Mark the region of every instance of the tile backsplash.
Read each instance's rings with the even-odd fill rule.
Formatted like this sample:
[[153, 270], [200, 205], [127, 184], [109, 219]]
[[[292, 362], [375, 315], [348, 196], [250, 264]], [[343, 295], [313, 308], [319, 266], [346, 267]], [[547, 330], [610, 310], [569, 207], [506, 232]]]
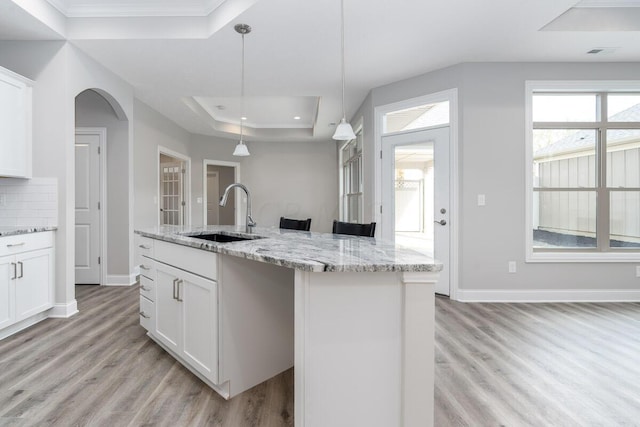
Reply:
[[0, 226], [6, 227], [19, 226], [58, 226], [58, 183], [57, 178], [36, 178], [28, 179], [0, 178]]

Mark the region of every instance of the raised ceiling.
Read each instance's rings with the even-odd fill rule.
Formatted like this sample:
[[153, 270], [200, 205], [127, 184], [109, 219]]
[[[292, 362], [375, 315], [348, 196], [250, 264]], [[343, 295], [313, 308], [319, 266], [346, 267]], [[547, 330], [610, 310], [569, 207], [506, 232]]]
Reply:
[[[261, 106], [247, 121], [255, 126], [254, 140], [311, 139], [330, 140], [334, 123], [341, 118], [340, 81], [340, 0], [48, 0], [0, 0], [0, 36], [4, 39], [66, 39], [132, 85], [138, 98], [189, 131], [195, 133], [232, 137], [237, 133], [238, 113], [233, 110], [240, 92], [241, 37], [232, 29], [239, 22], [250, 24], [254, 29], [246, 38], [246, 94], [250, 105], [251, 99], [275, 103]], [[533, 61], [636, 62], [640, 57], [640, 32], [614, 29], [607, 31], [540, 31], [547, 25], [576, 5], [576, 0], [486, 0], [399, 0], [392, 2], [380, 0], [345, 0], [346, 96], [347, 116], [351, 116], [371, 89], [434, 70], [465, 62], [494, 61], [520, 62]], [[291, 116], [296, 100], [315, 100], [303, 105], [316, 107], [312, 128], [301, 126], [285, 129], [281, 118], [272, 116], [279, 110], [282, 118]], [[225, 117], [216, 111], [217, 100], [227, 100], [230, 106]], [[586, 54], [591, 49], [610, 48], [607, 55]], [[634, 7], [633, 0], [620, 0], [625, 7]], [[611, 1], [601, 0], [605, 7], [616, 7]]]
[[162, 16], [207, 16], [226, 0], [115, 0], [111, 1], [99, 0], [46, 0], [67, 17], [119, 17], [134, 16], [139, 17]]

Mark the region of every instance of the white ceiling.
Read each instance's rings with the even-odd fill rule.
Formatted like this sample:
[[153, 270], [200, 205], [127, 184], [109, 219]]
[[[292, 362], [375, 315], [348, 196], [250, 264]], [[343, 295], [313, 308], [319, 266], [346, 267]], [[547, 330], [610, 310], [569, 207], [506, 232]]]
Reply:
[[134, 16], [206, 16], [225, 1], [222, 0], [103, 0], [46, 0], [67, 17], [111, 17]]
[[[229, 137], [236, 133], [237, 126], [217, 126], [193, 103], [193, 98], [237, 98], [240, 92], [241, 37], [232, 29], [236, 23], [247, 23], [254, 29], [246, 38], [246, 97], [271, 99], [306, 97], [319, 99], [315, 128], [305, 134], [273, 131], [255, 134], [254, 139], [312, 139], [328, 140], [341, 116], [340, 83], [340, 0], [191, 0], [119, 0], [48, 0], [67, 13], [65, 38], [132, 85], [138, 98], [191, 132]], [[346, 98], [347, 116], [352, 115], [372, 88], [459, 63], [485, 61], [579, 61], [636, 62], [640, 57], [640, 31], [539, 31], [545, 26], [574, 6], [576, 0], [394, 0], [345, 0]], [[7, 28], [5, 13], [19, 10], [15, 5], [46, 0], [0, 0], [0, 37], [4, 39], [49, 39], [57, 36], [45, 25], [23, 16]], [[111, 8], [111, 18], [68, 17], [83, 4], [86, 14]], [[117, 4], [148, 12], [135, 14], [136, 18], [124, 18], [127, 8], [114, 12]], [[589, 55], [585, 52], [597, 47], [614, 47], [615, 51], [606, 55]], [[148, 10], [152, 3], [164, 11], [165, 17], [152, 16]], [[628, 8], [633, 0], [617, 0]], [[173, 6], [175, 18], [166, 17]], [[260, 117], [253, 117], [255, 123], [264, 122]], [[610, 7], [612, 1], [598, 0]], [[186, 9], [201, 11], [187, 14]], [[582, 0], [593, 4], [597, 0]]]

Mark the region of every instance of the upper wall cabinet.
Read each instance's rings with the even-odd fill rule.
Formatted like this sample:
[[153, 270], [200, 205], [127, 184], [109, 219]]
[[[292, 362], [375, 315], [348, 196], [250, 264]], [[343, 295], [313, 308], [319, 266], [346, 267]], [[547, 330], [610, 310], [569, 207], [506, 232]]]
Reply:
[[9, 177], [31, 178], [32, 172], [32, 94], [31, 81], [0, 66], [0, 176]]

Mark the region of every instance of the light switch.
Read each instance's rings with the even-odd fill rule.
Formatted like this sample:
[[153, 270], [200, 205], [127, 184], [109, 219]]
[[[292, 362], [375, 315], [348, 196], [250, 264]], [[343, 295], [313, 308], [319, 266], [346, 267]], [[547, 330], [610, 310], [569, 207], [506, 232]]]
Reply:
[[158, 203], [157, 196], [154, 196], [153, 199], [153, 204], [156, 205]]
[[486, 199], [484, 194], [478, 194], [477, 199], [478, 206], [485, 206], [486, 204]]
[[203, 200], [203, 198], [201, 197], [197, 197], [197, 202], [198, 204], [202, 204]]
[[508, 266], [508, 272], [511, 273], [516, 273], [516, 262], [514, 261], [509, 261]]
[[6, 206], [6, 195], [4, 194], [0, 194], [0, 206]]
[[640, 266], [636, 266], [636, 277], [639, 277], [640, 279]]

